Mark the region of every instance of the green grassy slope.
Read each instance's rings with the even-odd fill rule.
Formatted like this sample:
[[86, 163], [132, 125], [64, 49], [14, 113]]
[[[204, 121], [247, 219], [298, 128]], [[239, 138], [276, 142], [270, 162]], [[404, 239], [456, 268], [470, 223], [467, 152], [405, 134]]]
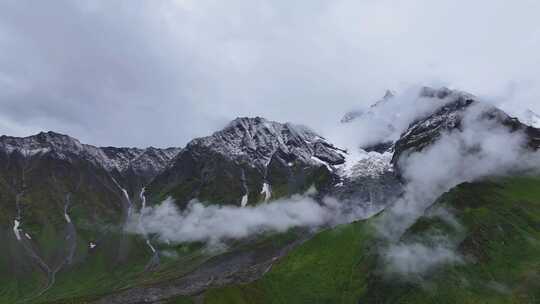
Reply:
[[[56, 277], [56, 282], [52, 288], [38, 297], [32, 298], [34, 292], [42, 290], [44, 282], [39, 282], [29, 285], [36, 276], [25, 278], [15, 279], [0, 275], [0, 303], [47, 303], [51, 304], [90, 303], [101, 298], [133, 287], [150, 286], [163, 284], [189, 273], [202, 264], [219, 256], [219, 252], [209, 252], [204, 244], [198, 243], [175, 245], [156, 244], [162, 253], [160, 266], [150, 271], [145, 270], [145, 266], [150, 257], [148, 249], [142, 238], [133, 236], [126, 236], [131, 244], [129, 254], [122, 263], [118, 261], [116, 249], [123, 235], [111, 233], [106, 240], [99, 245], [93, 253], [86, 255], [85, 259], [59, 272]], [[248, 242], [242, 241], [233, 242], [229, 243], [230, 252], [243, 252], [259, 250], [261, 254], [273, 250], [284, 248], [298, 239], [303, 232], [294, 229], [286, 233], [262, 235], [255, 241]], [[191, 303], [192, 299], [188, 297], [171, 298], [169, 303]], [[86, 251], [83, 245], [78, 251]], [[81, 232], [81, 238], [86, 233]]]
[[369, 243], [370, 227], [365, 223], [357, 223], [340, 227], [319, 234], [294, 251], [279, 263], [261, 280], [252, 284], [241, 286], [236, 286], [208, 291], [205, 296], [205, 303], [334, 303], [338, 302], [351, 303], [361, 295], [367, 272], [362, 270], [365, 254], [369, 249], [365, 245]]
[[383, 262], [376, 250], [379, 246], [369, 222], [359, 222], [323, 232], [301, 246], [280, 262], [266, 275], [256, 283], [211, 290], [205, 293], [204, 302], [209, 304], [222, 303], [540, 303], [540, 178], [520, 177], [460, 185], [442, 197], [429, 211], [443, 207], [452, 213], [461, 226], [457, 229], [438, 216], [423, 216], [404, 236], [402, 242], [423, 238], [428, 235], [443, 235], [455, 242], [456, 250], [464, 259], [464, 263], [446, 266], [413, 278], [390, 278], [381, 271], [384, 267]]

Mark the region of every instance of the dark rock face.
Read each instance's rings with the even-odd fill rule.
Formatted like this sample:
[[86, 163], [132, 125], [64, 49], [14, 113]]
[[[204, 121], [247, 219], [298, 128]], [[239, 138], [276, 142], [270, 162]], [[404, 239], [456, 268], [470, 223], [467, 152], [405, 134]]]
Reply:
[[[458, 95], [455, 100], [450, 102], [441, 108], [436, 112], [427, 117], [412, 123], [407, 130], [395, 144], [394, 147], [395, 151], [392, 162], [396, 165], [398, 159], [406, 153], [419, 152], [436, 141], [442, 134], [445, 131], [461, 128], [461, 123], [465, 110], [476, 101], [470, 99], [463, 95]], [[445, 89], [440, 93], [433, 93], [433, 96], [445, 96], [441, 98], [446, 98], [448, 93]], [[421, 96], [426, 97], [433, 97], [425, 92], [421, 92]]]
[[314, 174], [324, 174], [318, 169], [322, 167], [329, 173], [331, 166], [342, 164], [344, 160], [343, 152], [330, 144], [323, 138], [307, 128], [287, 123], [282, 124], [257, 117], [255, 118], [239, 118], [230, 123], [226, 128], [207, 137], [195, 139], [177, 156], [172, 165], [156, 178], [149, 189], [152, 193], [160, 198], [171, 195], [181, 207], [194, 198], [206, 201], [226, 204], [239, 205], [244, 196], [248, 194], [248, 203], [254, 203], [261, 200], [261, 191], [264, 183], [270, 183], [276, 194], [285, 195], [305, 187], [306, 183], [317, 179]]
[[493, 121], [503, 126], [507, 127], [510, 132], [515, 132], [519, 131], [524, 132], [527, 138], [527, 145], [534, 150], [540, 148], [540, 130], [526, 125], [522, 123], [517, 119], [511, 117], [502, 111], [492, 106], [483, 103], [474, 96], [463, 92], [450, 90], [446, 88], [437, 89], [425, 88], [420, 92], [420, 97], [424, 97], [442, 99], [446, 99], [449, 101], [434, 113], [426, 117], [413, 122], [396, 143], [394, 147], [394, 153], [392, 161], [398, 175], [400, 174], [399, 169], [399, 159], [412, 153], [419, 152], [434, 143], [446, 132], [462, 131], [464, 115], [474, 104], [482, 107], [481, 111], [480, 120]]
[[367, 152], [373, 152], [382, 153], [390, 151], [393, 148], [394, 144], [392, 141], [387, 141], [389, 142], [384, 142], [369, 146], [365, 147], [360, 147]]
[[330, 186], [335, 182], [337, 178], [331, 165], [324, 165], [304, 162], [293, 153], [287, 153], [281, 150], [277, 150], [273, 155], [266, 170], [266, 181], [272, 186], [273, 197], [281, 197], [303, 192], [307, 190], [311, 186], [315, 186], [321, 195], [328, 193]]

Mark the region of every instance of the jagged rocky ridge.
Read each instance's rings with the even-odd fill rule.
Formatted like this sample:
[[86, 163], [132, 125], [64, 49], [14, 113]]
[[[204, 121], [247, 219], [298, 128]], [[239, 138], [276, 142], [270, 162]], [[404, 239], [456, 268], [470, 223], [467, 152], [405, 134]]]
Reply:
[[154, 180], [148, 190], [154, 193], [159, 193], [159, 197], [163, 198], [170, 195], [176, 199], [179, 205], [183, 205], [193, 198], [225, 204], [242, 205], [256, 203], [265, 199], [270, 188], [274, 198], [300, 192], [314, 184], [321, 189], [328, 186], [335, 166], [345, 163], [344, 151], [332, 145], [325, 139], [306, 127], [288, 123], [282, 124], [257, 117], [235, 119], [226, 128], [209, 136], [193, 140], [181, 151], [170, 166]]
[[69, 136], [49, 131], [50, 132], [42, 132], [36, 135], [21, 138], [6, 136], [0, 136], [0, 151], [7, 155], [18, 154], [26, 158], [52, 158], [72, 162], [80, 160], [84, 160], [111, 173], [122, 175], [132, 174], [141, 176], [147, 182], [166, 167], [171, 159], [181, 150], [177, 148], [160, 149], [151, 147], [146, 149], [134, 148], [98, 147], [81, 143], [76, 139]]
[[461, 131], [464, 117], [467, 110], [476, 105], [482, 107], [479, 119], [494, 122], [505, 127], [511, 132], [515, 132], [519, 131], [525, 134], [528, 146], [532, 149], [537, 150], [540, 146], [540, 129], [527, 125], [521, 122], [516, 118], [511, 117], [500, 109], [482, 102], [478, 100], [478, 98], [471, 94], [446, 88], [436, 89], [425, 87], [420, 91], [420, 97], [428, 97], [427, 101], [432, 100], [445, 100], [444, 105], [431, 114], [412, 122], [394, 146], [394, 153], [392, 162], [399, 176], [399, 160], [409, 154], [421, 151], [435, 142], [446, 132]]

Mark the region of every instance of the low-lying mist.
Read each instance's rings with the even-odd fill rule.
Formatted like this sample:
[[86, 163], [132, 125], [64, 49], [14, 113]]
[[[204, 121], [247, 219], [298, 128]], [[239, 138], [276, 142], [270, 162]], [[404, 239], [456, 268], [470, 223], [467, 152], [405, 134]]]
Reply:
[[422, 88], [417, 85], [408, 89], [403, 92], [377, 102], [374, 99], [373, 106], [356, 109], [356, 113], [361, 113], [360, 116], [350, 122], [341, 124], [335, 128], [335, 132], [329, 135], [334, 143], [352, 150], [361, 147], [365, 147], [380, 143], [396, 141], [407, 128], [411, 122], [423, 117], [432, 113], [437, 109], [444, 105], [448, 100], [433, 98], [419, 97], [419, 93]]
[[[483, 178], [534, 172], [540, 168], [540, 154], [527, 148], [525, 135], [521, 132], [511, 132], [498, 121], [486, 119], [485, 112], [490, 106], [483, 104], [477, 104], [470, 107], [464, 115], [461, 130], [446, 132], [433, 144], [421, 152], [415, 153], [400, 159], [400, 166], [406, 184], [404, 195], [387, 209], [376, 225], [381, 236], [389, 241], [390, 246], [384, 250], [385, 268], [392, 273], [407, 275], [426, 271], [443, 264], [460, 262], [464, 259], [454, 250], [455, 244], [444, 238], [428, 242], [435, 245], [427, 246], [422, 242], [405, 243], [399, 240], [405, 232], [419, 217], [426, 215], [425, 211], [441, 195], [461, 183], [475, 181]], [[449, 212], [440, 212], [436, 215], [454, 225], [455, 221]]]
[[315, 228], [334, 225], [368, 217], [381, 210], [366, 204], [342, 204], [333, 198], [327, 198], [320, 202], [315, 201], [312, 197], [314, 190], [302, 194], [254, 206], [245, 207], [221, 205], [207, 205], [195, 200], [189, 203], [186, 209], [180, 210], [171, 198], [165, 200], [161, 204], [143, 209], [139, 215], [134, 215], [128, 226], [128, 230], [135, 233], [143, 234], [147, 233], [156, 235], [161, 242], [173, 243], [192, 242], [204, 242], [210, 244], [217, 244], [230, 239], [240, 239], [257, 234], [268, 232], [284, 232], [291, 228], [298, 227], [308, 227]]

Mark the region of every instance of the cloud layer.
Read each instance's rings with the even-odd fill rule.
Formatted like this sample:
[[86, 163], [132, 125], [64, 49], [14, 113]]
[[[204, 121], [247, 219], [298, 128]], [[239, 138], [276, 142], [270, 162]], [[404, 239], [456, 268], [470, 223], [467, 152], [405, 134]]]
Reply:
[[425, 0], [403, 1], [342, 0], [334, 1], [244, 1], [182, 0], [148, 1], [61, 1], [30, 3], [8, 0], [0, 3], [0, 133], [23, 135], [48, 129], [71, 134], [86, 142], [99, 145], [180, 146], [193, 137], [208, 134], [235, 117], [261, 115], [275, 120], [305, 123], [324, 133], [330, 133], [345, 110], [377, 100], [387, 88], [400, 90], [414, 84], [446, 85], [493, 97], [511, 109], [531, 108], [540, 112], [538, 100], [540, 62], [536, 53], [540, 46], [540, 24], [537, 17], [540, 5], [537, 1], [456, 1], [438, 2]]
[[362, 202], [343, 204], [329, 197], [322, 202], [317, 202], [311, 198], [310, 193], [305, 194], [296, 196], [254, 206], [241, 207], [235, 206], [205, 205], [196, 201], [191, 202], [185, 210], [179, 210], [172, 199], [167, 199], [158, 205], [146, 208], [141, 211], [142, 216], [137, 215], [132, 217], [128, 227], [129, 231], [143, 235], [150, 234], [157, 235], [160, 241], [177, 243], [188, 242], [204, 242], [210, 244], [217, 244], [230, 239], [240, 239], [266, 232], [284, 232], [291, 228], [298, 227], [318, 228], [322, 226], [338, 224], [369, 217], [381, 209]]

